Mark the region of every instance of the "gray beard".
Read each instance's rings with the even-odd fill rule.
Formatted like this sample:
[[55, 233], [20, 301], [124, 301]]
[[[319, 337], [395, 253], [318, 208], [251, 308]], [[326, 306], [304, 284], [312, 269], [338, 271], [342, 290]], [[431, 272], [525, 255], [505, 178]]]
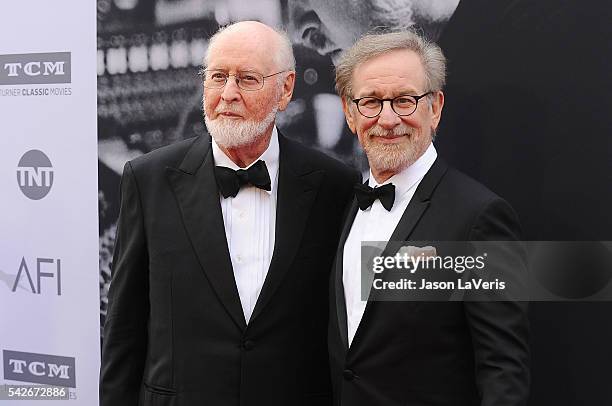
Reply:
[[[368, 138], [375, 134], [384, 134], [389, 132], [382, 129], [377, 126], [371, 129], [365, 134], [366, 139], [362, 145], [368, 159], [369, 166], [379, 171], [390, 171], [398, 173], [414, 163], [423, 154], [431, 140], [423, 139], [412, 139], [408, 144], [390, 144], [388, 145], [376, 143]], [[391, 132], [396, 135], [409, 133], [411, 138], [415, 136], [413, 131], [407, 125], [402, 125], [394, 128]]]

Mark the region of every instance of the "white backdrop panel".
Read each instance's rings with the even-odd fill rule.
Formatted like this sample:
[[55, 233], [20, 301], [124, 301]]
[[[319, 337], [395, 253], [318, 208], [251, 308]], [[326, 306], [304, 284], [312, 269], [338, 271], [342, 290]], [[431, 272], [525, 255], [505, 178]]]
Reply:
[[[98, 405], [99, 341], [99, 301], [96, 97], [96, 2], [78, 0], [50, 2], [45, 0], [21, 0], [3, 6], [0, 51], [0, 357], [2, 361], [0, 385], [62, 384], [69, 389], [72, 400], [53, 402], [57, 405]], [[20, 401], [20, 405], [39, 405], [38, 401]]]

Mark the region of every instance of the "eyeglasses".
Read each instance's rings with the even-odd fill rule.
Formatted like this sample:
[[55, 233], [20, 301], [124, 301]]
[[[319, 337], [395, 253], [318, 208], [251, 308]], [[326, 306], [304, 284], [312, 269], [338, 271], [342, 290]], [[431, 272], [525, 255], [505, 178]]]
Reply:
[[265, 78], [267, 78], [288, 71], [284, 70], [264, 76], [260, 73], [251, 71], [239, 71], [235, 74], [230, 74], [220, 70], [203, 70], [201, 74], [203, 78], [203, 84], [205, 88], [214, 89], [219, 89], [225, 86], [230, 76], [234, 76], [237, 85], [240, 89], [248, 91], [256, 91], [262, 89], [264, 85]]
[[382, 111], [384, 102], [389, 101], [392, 109], [398, 116], [408, 116], [412, 114], [416, 111], [419, 100], [433, 93], [432, 91], [417, 96], [409, 95], [401, 95], [391, 99], [381, 99], [374, 97], [364, 97], [352, 100], [356, 105], [359, 113], [368, 118], [373, 118], [378, 116]]

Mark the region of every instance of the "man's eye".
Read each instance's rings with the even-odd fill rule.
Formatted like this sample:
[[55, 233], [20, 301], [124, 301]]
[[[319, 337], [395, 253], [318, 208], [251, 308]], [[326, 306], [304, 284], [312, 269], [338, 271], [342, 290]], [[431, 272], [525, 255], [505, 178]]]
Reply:
[[243, 81], [251, 83], [256, 83], [258, 82], [258, 78], [256, 76], [246, 74], [248, 75], [243, 75], [239, 78]]
[[398, 97], [400, 98], [396, 98], [395, 101], [396, 105], [403, 106], [414, 105], [415, 103], [414, 99], [409, 97]]
[[376, 99], [363, 99], [360, 104], [364, 107], [369, 108], [377, 108], [379, 105], [380, 104], [378, 100]]
[[210, 77], [213, 80], [217, 81], [221, 81], [225, 80], [226, 76], [225, 74], [218, 72], [214, 73], [212, 73]]

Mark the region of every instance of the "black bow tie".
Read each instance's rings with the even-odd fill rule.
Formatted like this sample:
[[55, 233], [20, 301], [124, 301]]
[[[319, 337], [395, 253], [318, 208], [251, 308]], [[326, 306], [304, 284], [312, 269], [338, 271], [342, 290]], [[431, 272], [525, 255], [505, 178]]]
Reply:
[[250, 184], [258, 188], [269, 191], [271, 190], [271, 180], [265, 162], [260, 160], [245, 170], [241, 169], [235, 170], [225, 167], [219, 166], [215, 166], [215, 177], [219, 189], [224, 198], [236, 196], [243, 185]]
[[356, 198], [360, 209], [365, 210], [368, 208], [378, 199], [386, 210], [390, 211], [394, 203], [395, 195], [395, 186], [391, 183], [378, 187], [373, 188], [365, 184], [358, 183], [354, 188]]

